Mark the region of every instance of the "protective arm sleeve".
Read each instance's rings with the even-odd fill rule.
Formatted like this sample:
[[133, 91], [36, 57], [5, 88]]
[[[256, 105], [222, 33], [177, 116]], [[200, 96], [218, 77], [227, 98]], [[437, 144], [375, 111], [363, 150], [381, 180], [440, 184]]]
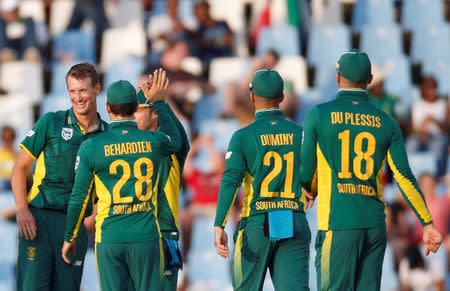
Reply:
[[70, 199], [68, 209], [65, 234], [64, 239], [68, 242], [72, 242], [77, 237], [80, 227], [84, 220], [86, 210], [89, 203], [93, 203], [91, 197], [92, 190], [94, 183], [94, 174], [89, 163], [94, 159], [88, 157], [88, 155], [93, 149], [88, 146], [90, 141], [88, 140], [81, 145], [78, 154], [76, 164], [76, 171], [75, 180]]
[[390, 145], [388, 149], [387, 156], [388, 163], [393, 173], [403, 197], [414, 212], [423, 226], [432, 223], [432, 219], [427, 207], [423, 194], [414, 176], [411, 171], [408, 160], [401, 131], [397, 123], [393, 121], [394, 125], [394, 129]]
[[225, 227], [228, 216], [241, 185], [247, 169], [243, 148], [243, 142], [238, 132], [235, 132], [230, 141], [227, 153], [226, 154], [226, 163], [219, 190], [219, 194], [216, 212], [216, 216], [214, 225], [216, 226]]
[[318, 123], [319, 115], [317, 108], [313, 108], [308, 112], [304, 122], [303, 129], [302, 143], [301, 152], [301, 158], [300, 181], [303, 188], [307, 191], [311, 193], [317, 193], [317, 174], [316, 176], [317, 168], [317, 127]]

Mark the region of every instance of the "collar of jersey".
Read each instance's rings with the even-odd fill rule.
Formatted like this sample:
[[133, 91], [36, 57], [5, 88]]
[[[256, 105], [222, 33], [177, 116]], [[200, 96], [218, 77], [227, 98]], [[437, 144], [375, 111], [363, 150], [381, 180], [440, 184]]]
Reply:
[[368, 101], [368, 92], [365, 90], [357, 88], [341, 88], [338, 93], [337, 95], [337, 99], [340, 100], [363, 101]]
[[279, 109], [273, 108], [269, 109], [265, 109], [257, 110], [255, 113], [255, 119], [265, 118], [270, 117], [284, 117], [284, 116], [283, 112]]
[[131, 119], [129, 118], [123, 118], [125, 119], [121, 119], [111, 120], [110, 123], [110, 128], [123, 127], [136, 127], [137, 129], [137, 123]]
[[[72, 107], [68, 110], [67, 123], [70, 125], [78, 124], [81, 130], [81, 125], [79, 125], [78, 123], [75, 115], [73, 111], [73, 107]], [[101, 118], [99, 113], [97, 111], [97, 115], [99, 122], [98, 127], [95, 131], [95, 132], [100, 131], [105, 131], [106, 129], [104, 122]], [[84, 130], [83, 128], [82, 130]]]

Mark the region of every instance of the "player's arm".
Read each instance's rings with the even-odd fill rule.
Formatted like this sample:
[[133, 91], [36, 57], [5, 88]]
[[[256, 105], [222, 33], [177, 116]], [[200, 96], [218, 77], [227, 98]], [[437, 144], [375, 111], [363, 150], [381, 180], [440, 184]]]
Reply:
[[316, 107], [309, 111], [304, 121], [301, 151], [301, 161], [300, 180], [303, 188], [308, 192], [315, 194], [317, 194], [317, 178], [316, 174], [317, 170], [317, 129], [319, 114]]
[[181, 147], [180, 151], [179, 160], [181, 172], [182, 172], [184, 164], [187, 154], [188, 153], [190, 149], [189, 140], [186, 132], [184, 127], [180, 121], [175, 114], [170, 106], [168, 106], [168, 111], [173, 121], [174, 121], [180, 135], [181, 143]]
[[181, 140], [179, 131], [174, 121], [170, 115], [168, 110], [169, 106], [163, 100], [159, 100], [155, 102], [154, 101], [153, 105], [158, 116], [160, 127], [160, 131], [169, 137], [165, 139], [166, 147], [163, 148], [166, 153], [170, 154], [175, 153], [180, 150], [181, 146]]
[[90, 193], [94, 183], [94, 175], [90, 163], [93, 159], [88, 155], [93, 152], [91, 140], [87, 140], [81, 145], [77, 155], [75, 180], [70, 199], [68, 208], [65, 233], [64, 238], [64, 244], [62, 250], [62, 258], [66, 263], [70, 264], [70, 261], [67, 256], [69, 249], [74, 254], [74, 241], [78, 234], [78, 232], [84, 220], [85, 213], [89, 203], [92, 201]]
[[11, 175], [11, 184], [16, 204], [16, 217], [20, 235], [28, 239], [34, 239], [36, 236], [36, 226], [34, 217], [30, 211], [28, 205], [29, 202], [27, 198], [26, 187], [26, 181], [30, 167], [35, 159], [41, 154], [45, 147], [47, 136], [47, 132], [51, 124], [53, 113], [48, 113], [38, 120], [32, 129], [27, 134], [27, 135], [20, 145], [22, 149], [13, 167]]
[[393, 121], [392, 123], [394, 128], [389, 148], [387, 154], [387, 160], [396, 180], [402, 195], [416, 215], [423, 227], [424, 233], [423, 238], [427, 254], [431, 251], [436, 252], [442, 240], [442, 236], [437, 231], [434, 227], [432, 222], [432, 218], [429, 212], [422, 192], [414, 176], [411, 171], [408, 160], [401, 131], [397, 123]]
[[227, 219], [243, 180], [244, 175], [247, 168], [243, 151], [243, 141], [238, 130], [238, 132], [234, 133], [230, 141], [227, 153], [226, 154], [226, 163], [220, 186], [215, 221], [214, 225], [215, 227], [215, 234], [214, 243], [217, 250], [218, 254], [225, 258], [229, 256], [230, 252], [228, 246], [228, 237], [223, 228], [226, 226]]

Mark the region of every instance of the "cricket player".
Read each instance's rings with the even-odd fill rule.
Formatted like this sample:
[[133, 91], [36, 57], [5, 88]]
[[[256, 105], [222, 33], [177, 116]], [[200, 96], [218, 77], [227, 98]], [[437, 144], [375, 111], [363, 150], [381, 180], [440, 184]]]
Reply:
[[[168, 105], [167, 107], [168, 111], [178, 130], [181, 140], [181, 146], [180, 150], [170, 156], [164, 157], [161, 161], [159, 169], [158, 188], [156, 199], [156, 207], [157, 217], [160, 227], [162, 237], [165, 263], [163, 286], [162, 290], [167, 291], [175, 291], [177, 288], [178, 272], [182, 267], [182, 259], [178, 244], [179, 236], [179, 198], [181, 182], [181, 177], [186, 157], [190, 147], [186, 132], [183, 126]], [[156, 131], [160, 126], [157, 114], [152, 104], [146, 99], [142, 89], [137, 95], [139, 107], [133, 115], [139, 129], [150, 131]]]
[[[67, 208], [75, 176], [74, 168], [77, 152], [82, 142], [107, 130], [108, 124], [101, 119], [97, 112], [96, 98], [101, 89], [96, 70], [91, 64], [83, 63], [72, 66], [66, 76], [66, 82], [72, 106], [69, 110], [48, 113], [39, 119], [20, 145], [22, 150], [12, 170], [11, 181], [17, 209], [17, 222], [19, 229], [17, 275], [17, 290], [71, 290], [75, 291], [80, 289], [84, 258], [87, 248], [87, 234], [83, 223], [84, 216], [80, 218], [79, 235], [77, 241], [77, 255], [73, 257], [74, 264], [70, 266], [66, 265], [60, 258], [60, 247], [63, 242]], [[28, 195], [26, 191], [26, 179], [30, 166], [37, 158], [33, 181], [33, 185]], [[84, 214], [88, 216], [92, 211], [92, 203], [88, 203]]]
[[161, 132], [140, 131], [131, 117], [138, 107], [135, 88], [127, 81], [118, 81], [109, 86], [107, 92], [107, 109], [111, 119], [109, 131], [81, 145], [77, 158], [75, 182], [69, 204], [66, 229], [62, 251], [62, 259], [70, 265], [69, 251], [73, 251], [75, 246], [74, 240], [77, 236], [81, 218], [89, 201], [94, 199], [89, 190], [95, 186], [98, 199], [98, 214], [96, 218], [96, 258], [101, 291], [127, 290], [132, 285], [136, 291], [161, 290], [161, 286], [164, 258], [162, 254], [159, 226], [154, 213], [155, 206], [152, 199], [157, 183], [157, 177], [160, 161], [165, 157], [179, 150], [181, 144], [178, 131], [168, 112], [167, 107], [163, 99], [166, 93], [168, 84], [164, 71], [158, 70], [151, 89], [144, 88], [147, 97], [151, 98], [161, 121]]
[[225, 258], [229, 255], [227, 234], [224, 230], [230, 210], [243, 181], [244, 187], [244, 195], [241, 219], [234, 236], [235, 246], [232, 267], [232, 281], [234, 290], [261, 290], [268, 267], [276, 290], [308, 290], [308, 271], [310, 232], [304, 211], [304, 202], [299, 177], [302, 128], [286, 119], [278, 106], [283, 100], [283, 81], [276, 71], [269, 69], [264, 69], [256, 72], [250, 84], [251, 99], [256, 111], [254, 123], [233, 133], [226, 156], [226, 168], [223, 174], [219, 194], [215, 223], [215, 245], [219, 255]]
[[371, 64], [368, 55], [356, 49], [343, 54], [338, 61], [336, 77], [339, 89], [336, 99], [316, 106], [309, 111], [304, 121], [304, 138], [301, 151], [302, 163], [300, 177], [303, 187], [309, 192], [314, 193], [308, 197], [312, 199], [318, 193], [318, 233], [315, 246], [317, 251], [316, 262], [318, 290], [380, 290], [380, 285], [383, 260], [386, 244], [385, 205], [382, 198], [382, 178], [383, 166], [386, 160], [393, 172], [403, 196], [422, 224], [424, 232], [423, 238], [427, 256], [430, 251], [436, 252], [443, 238], [434, 227], [422, 193], [410, 169], [400, 129], [397, 123], [388, 115], [368, 102], [367, 85], [372, 81]]

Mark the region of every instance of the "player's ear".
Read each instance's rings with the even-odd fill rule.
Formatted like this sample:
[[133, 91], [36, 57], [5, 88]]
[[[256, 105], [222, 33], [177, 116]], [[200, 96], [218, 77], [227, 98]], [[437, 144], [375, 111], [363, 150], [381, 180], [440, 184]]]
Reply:
[[95, 86], [96, 97], [97, 96], [100, 94], [101, 90], [101, 84], [99, 83], [98, 82]]
[[373, 79], [373, 75], [371, 75], [368, 80], [368, 83], [366, 84], [370, 84], [371, 83]]
[[336, 72], [336, 78], [337, 84], [340, 84], [340, 76], [339, 72]]
[[285, 95], [284, 93], [280, 96], [279, 101], [279, 103], [282, 103], [284, 99]]
[[255, 103], [255, 95], [252, 91], [251, 93], [251, 99], [252, 103]]
[[108, 114], [112, 113], [111, 112], [110, 106], [107, 102], [106, 105], [106, 109]]

